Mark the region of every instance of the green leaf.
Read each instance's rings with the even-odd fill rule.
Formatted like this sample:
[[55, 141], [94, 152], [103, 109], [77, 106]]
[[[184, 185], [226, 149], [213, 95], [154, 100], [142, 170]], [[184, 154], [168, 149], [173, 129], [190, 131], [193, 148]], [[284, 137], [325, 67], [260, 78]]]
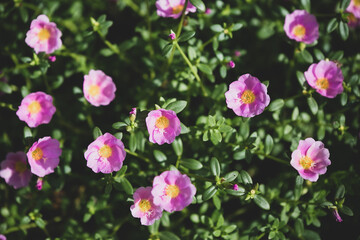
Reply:
[[224, 30], [222, 26], [218, 24], [214, 24], [216, 25], [212, 25], [210, 28], [212, 31], [217, 32], [223, 32]]
[[219, 131], [224, 133], [229, 132], [230, 132], [234, 129], [232, 127], [225, 124], [223, 124], [219, 127]]
[[195, 34], [195, 31], [188, 31], [190, 32], [186, 32], [182, 34], [181, 35], [178, 39], [178, 42], [183, 42], [187, 41], [192, 38]]
[[225, 181], [227, 182], [231, 182], [233, 181], [238, 177], [239, 173], [238, 171], [234, 171], [227, 173], [224, 177]]
[[112, 127], [116, 129], [119, 129], [123, 127], [127, 126], [127, 124], [123, 122], [117, 122], [112, 125]]
[[93, 214], [87, 213], [85, 215], [84, 213], [83, 222], [85, 223], [89, 221], [91, 219], [92, 215]]
[[342, 10], [346, 10], [346, 9], [349, 5], [351, 1], [352, 0], [343, 0], [341, 3], [340, 7]]
[[303, 58], [305, 62], [309, 63], [313, 63], [313, 58], [311, 54], [306, 50], [304, 50], [300, 52], [301, 57]]
[[94, 139], [96, 139], [101, 136], [103, 135], [101, 131], [98, 127], [95, 127], [93, 130], [93, 135]]
[[33, 136], [30, 128], [28, 127], [24, 127], [24, 138], [29, 138]]
[[130, 182], [125, 178], [121, 178], [120, 184], [121, 184], [124, 190], [127, 194], [132, 195], [133, 193], [133, 188]]
[[213, 144], [216, 145], [220, 142], [222, 141], [222, 136], [219, 130], [217, 129], [211, 129], [210, 132], [210, 138]]
[[303, 187], [303, 183], [304, 179], [300, 176], [297, 176], [295, 183], [294, 196], [295, 200], [298, 200], [300, 198]]
[[175, 113], [179, 113], [187, 106], [187, 102], [183, 100], [179, 100], [174, 102], [173, 102], [169, 104], [166, 108], [167, 109], [173, 110]]
[[111, 184], [107, 184], [105, 188], [105, 194], [110, 194], [112, 190], [112, 185]]
[[225, 228], [224, 231], [224, 232], [229, 234], [230, 233], [231, 233], [237, 229], [237, 226], [233, 224], [234, 225], [231, 225]]
[[167, 56], [173, 48], [173, 43], [169, 43], [165, 45], [162, 49], [162, 56]]
[[236, 196], [241, 196], [245, 194], [245, 189], [243, 187], [239, 186], [238, 185], [238, 190], [228, 189], [225, 190], [225, 192], [231, 195]]
[[344, 185], [340, 185], [337, 190], [335, 195], [335, 199], [340, 199], [344, 198], [345, 193], [345, 189]]
[[295, 107], [292, 113], [291, 121], [292, 119], [292, 121], [296, 121], [298, 119], [299, 113], [299, 108], [297, 107]]
[[227, 70], [226, 66], [222, 65], [220, 68], [220, 76], [224, 79], [225, 78], [227, 74]]
[[160, 220], [156, 220], [154, 223], [154, 224], [151, 225], [147, 228], [149, 228], [149, 232], [153, 234], [158, 233], [158, 231], [160, 224]]
[[245, 170], [241, 170], [240, 172], [240, 176], [243, 183], [246, 184], [253, 184], [252, 178], [250, 176]]
[[217, 195], [215, 195], [212, 197], [215, 208], [219, 210], [221, 209], [221, 201]]
[[318, 105], [314, 98], [310, 97], [307, 100], [307, 102], [312, 113], [313, 114], [315, 115], [318, 111]]
[[304, 225], [302, 219], [297, 218], [295, 221], [295, 231], [298, 237], [301, 237], [303, 235], [304, 231]]
[[135, 152], [137, 148], [136, 134], [135, 136], [134, 132], [131, 132], [129, 142], [129, 148], [131, 152]]
[[341, 209], [340, 207], [340, 212], [341, 212], [349, 216], [353, 216], [354, 214], [352, 210], [348, 207], [344, 205], [343, 205]]
[[339, 25], [339, 30], [341, 38], [345, 41], [348, 38], [349, 34], [349, 28], [347, 24], [347, 23], [341, 21]]
[[301, 86], [303, 86], [306, 81], [305, 77], [303, 72], [298, 71], [296, 72], [297, 78]]
[[0, 81], [0, 92], [7, 93], [7, 94], [11, 94], [12, 90], [10, 85], [4, 82]]
[[303, 238], [306, 240], [321, 240], [321, 239], [319, 235], [319, 234], [314, 231], [310, 230], [305, 230], [303, 234]]
[[272, 139], [271, 135], [268, 134], [265, 139], [265, 153], [266, 155], [270, 154], [273, 148], [274, 144], [273, 137]]
[[270, 205], [267, 200], [263, 197], [259, 195], [255, 195], [254, 198], [254, 202], [261, 208], [265, 210], [269, 210], [270, 209]]
[[200, 63], [200, 64], [197, 65], [197, 66], [201, 72], [206, 73], [204, 74], [212, 75], [212, 70], [208, 65]]
[[203, 166], [201, 162], [194, 159], [182, 159], [180, 162], [181, 165], [189, 169], [194, 170], [198, 170], [202, 168]]
[[159, 232], [159, 236], [160, 240], [181, 240], [178, 236], [171, 232], [165, 231], [161, 232]]
[[20, 15], [24, 23], [26, 23], [28, 21], [29, 15], [26, 8], [22, 6], [18, 9], [20, 10]]
[[329, 22], [327, 26], [327, 33], [331, 33], [332, 32], [338, 27], [338, 23], [337, 18], [332, 18]]
[[325, 58], [324, 54], [318, 49], [314, 49], [314, 52], [316, 59], [320, 61], [320, 60], [324, 60]]
[[211, 171], [214, 176], [220, 176], [220, 164], [217, 158], [213, 157], [212, 156], [210, 163], [210, 167]]
[[181, 156], [183, 152], [183, 144], [181, 138], [176, 138], [172, 144], [172, 146], [177, 156]]
[[216, 194], [217, 190], [216, 186], [212, 186], [214, 185], [211, 186], [205, 190], [202, 196], [203, 201], [206, 201], [210, 199]]
[[346, 105], [348, 100], [348, 96], [347, 93], [343, 92], [340, 96], [340, 101], [342, 106], [345, 106]]
[[180, 134], [186, 134], [190, 132], [190, 129], [187, 127], [182, 123], [180, 123], [181, 127], [181, 131]]
[[38, 217], [35, 221], [36, 224], [39, 228], [44, 229], [46, 225], [45, 221], [43, 219], [39, 218]]
[[158, 150], [154, 150], [153, 153], [155, 158], [158, 162], [162, 162], [167, 160], [167, 156], [162, 152]]
[[283, 107], [285, 103], [283, 99], [277, 99], [273, 101], [272, 101], [270, 105], [269, 106], [268, 110], [272, 112], [279, 110]]
[[309, 12], [311, 12], [311, 5], [310, 0], [301, 0], [301, 3], [306, 11]]

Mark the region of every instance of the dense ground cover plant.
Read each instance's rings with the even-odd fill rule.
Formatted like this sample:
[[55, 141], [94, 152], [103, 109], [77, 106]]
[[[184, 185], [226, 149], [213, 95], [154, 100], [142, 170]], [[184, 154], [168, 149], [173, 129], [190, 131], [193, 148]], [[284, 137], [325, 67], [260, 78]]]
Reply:
[[230, 1], [172, 0], [30, 1], [15, 0], [0, 2], [0, 159], [0, 239], [287, 239], [360, 239], [359, 201], [360, 73], [359, 17], [360, 5], [359, 0], [317, 1], [234, 0]]

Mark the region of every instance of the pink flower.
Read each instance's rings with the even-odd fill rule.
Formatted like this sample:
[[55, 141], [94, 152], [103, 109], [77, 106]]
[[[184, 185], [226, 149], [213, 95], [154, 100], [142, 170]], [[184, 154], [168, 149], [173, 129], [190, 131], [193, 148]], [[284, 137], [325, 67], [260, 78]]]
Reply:
[[153, 188], [151, 192], [154, 198], [154, 204], [161, 207], [168, 212], [179, 211], [190, 205], [196, 192], [195, 186], [191, 183], [190, 179], [187, 175], [183, 174], [176, 170], [172, 171], [166, 171], [159, 175], [154, 178], [153, 184]]
[[48, 124], [52, 118], [53, 114], [55, 113], [56, 109], [53, 104], [53, 98], [49, 95], [43, 92], [34, 92], [36, 93], [31, 93], [24, 98], [21, 103], [17, 112], [16, 113], [20, 120], [25, 121], [29, 127], [36, 127], [41, 124]]
[[4, 178], [7, 184], [14, 187], [16, 189], [27, 186], [29, 183], [32, 175], [30, 170], [27, 168], [27, 164], [26, 155], [24, 152], [20, 152], [13, 153], [11, 152], [6, 155], [6, 160], [2, 161], [1, 164], [0, 177]]
[[87, 101], [94, 105], [94, 106], [107, 105], [115, 98], [116, 87], [111, 77], [106, 75], [100, 70], [90, 70], [89, 75], [84, 75], [83, 89], [84, 95]]
[[228, 108], [233, 109], [236, 115], [244, 117], [252, 117], [260, 114], [264, 111], [265, 107], [269, 105], [270, 99], [269, 95], [267, 93], [267, 87], [263, 84], [255, 77], [254, 77], [249, 74], [245, 74], [240, 76], [238, 80], [231, 83], [228, 90], [225, 94], [227, 106]]
[[351, 1], [349, 5], [346, 10], [347, 11], [353, 14], [356, 18], [360, 19], [360, 0], [351, 0]]
[[205, 13], [207, 15], [211, 14], [212, 10], [210, 8], [206, 8]]
[[132, 108], [132, 111], [128, 113], [131, 115], [135, 115], [136, 117], [137, 109], [136, 108]]
[[44, 177], [44, 176], [54, 172], [54, 169], [58, 166], [59, 162], [59, 158], [62, 153], [59, 141], [50, 137], [43, 137], [33, 144], [27, 153], [27, 157], [31, 168], [31, 172], [36, 175], [40, 177]]
[[55, 62], [56, 60], [56, 56], [49, 56], [48, 58], [51, 62]]
[[151, 194], [152, 187], [140, 187], [135, 191], [133, 195], [134, 199], [134, 203], [130, 208], [132, 216], [136, 218], [140, 218], [142, 226], [143, 225], [151, 225], [157, 220], [161, 218], [163, 209], [159, 206], [154, 205], [153, 201], [153, 197]]
[[160, 109], [158, 110], [154, 110], [149, 113], [146, 119], [146, 123], [149, 134], [149, 142], [156, 143], [160, 145], [164, 144], [165, 142], [169, 144], [173, 142], [176, 136], [180, 135], [181, 129], [180, 121], [175, 112], [171, 110]]
[[229, 67], [231, 68], [235, 68], [235, 63], [232, 61], [231, 60], [228, 64]]
[[126, 155], [122, 141], [118, 139], [109, 133], [105, 133], [104, 135], [100, 136], [88, 146], [87, 150], [84, 154], [84, 156], [87, 161], [87, 166], [93, 170], [96, 173], [100, 172], [105, 173], [110, 173], [114, 171], [119, 171], [121, 168]]
[[241, 56], [241, 52], [239, 50], [235, 50], [234, 53], [235, 58], [236, 57], [240, 57]]
[[318, 180], [319, 174], [325, 174], [327, 170], [327, 166], [331, 164], [329, 157], [330, 155], [328, 149], [324, 148], [324, 144], [320, 141], [316, 141], [312, 138], [308, 138], [304, 140], [300, 140], [299, 144], [296, 150], [292, 153], [291, 160], [291, 164], [299, 173], [301, 177], [312, 182], [316, 182]]
[[234, 184], [233, 186], [233, 190], [238, 191], [239, 188], [237, 184]]
[[[171, 17], [175, 19], [180, 17], [182, 13], [185, 4], [185, 0], [157, 0], [156, 2], [157, 12], [158, 16], [163, 17]], [[196, 12], [196, 7], [191, 4], [189, 0], [187, 6], [185, 13], [186, 14], [189, 12]]]
[[43, 52], [47, 54], [51, 54], [62, 46], [62, 42], [60, 38], [62, 34], [60, 30], [57, 27], [55, 23], [49, 21], [48, 17], [45, 15], [39, 15], [36, 19], [31, 22], [30, 30], [27, 33], [25, 41], [28, 45], [34, 49], [36, 53]]
[[287, 15], [285, 19], [284, 30], [287, 36], [291, 39], [293, 39], [299, 42], [303, 42], [307, 44], [310, 44], [317, 40], [319, 36], [319, 26], [316, 19], [314, 15], [310, 14], [304, 10], [296, 10], [292, 13]]
[[37, 179], [37, 183], [36, 186], [39, 191], [42, 189], [43, 183], [43, 178], [38, 177], [40, 178]]
[[348, 20], [348, 26], [352, 28], [354, 28], [358, 26], [359, 24], [360, 26], [360, 18], [356, 18], [353, 13], [348, 12], [350, 13], [349, 14], [347, 18]]
[[175, 33], [170, 33], [169, 36], [171, 39], [172, 40], [174, 40], [176, 37]]
[[6, 237], [4, 235], [0, 234], [0, 240], [6, 240]]
[[338, 212], [337, 208], [336, 208], [334, 209], [333, 210], [333, 214], [337, 222], [342, 222], [343, 221], [341, 217]]
[[344, 78], [341, 69], [334, 62], [330, 61], [321, 60], [318, 64], [314, 64], [310, 65], [309, 69], [304, 73], [306, 79], [309, 85], [317, 91], [321, 95], [329, 98], [333, 98], [337, 95], [343, 92], [343, 88], [342, 84]]

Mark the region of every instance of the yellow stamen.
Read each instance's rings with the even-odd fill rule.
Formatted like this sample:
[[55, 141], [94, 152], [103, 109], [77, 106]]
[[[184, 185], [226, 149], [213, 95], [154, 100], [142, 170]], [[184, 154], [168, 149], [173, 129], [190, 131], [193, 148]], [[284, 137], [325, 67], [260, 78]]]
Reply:
[[151, 205], [150, 201], [146, 199], [142, 199], [139, 203], [139, 207], [141, 212], [145, 213], [149, 211], [151, 209]]
[[42, 159], [43, 157], [43, 150], [42, 152], [41, 148], [37, 147], [32, 153], [32, 158], [37, 161], [38, 160]]
[[316, 85], [318, 89], [325, 90], [329, 88], [329, 82], [327, 78], [320, 78], [316, 81]]
[[17, 161], [15, 164], [15, 168], [16, 172], [20, 173], [24, 172], [27, 168], [25, 163], [21, 161]]
[[302, 167], [306, 170], [310, 168], [313, 164], [313, 160], [309, 157], [307, 156], [305, 156], [301, 158], [299, 162]]
[[172, 8], [173, 12], [173, 14], [178, 14], [182, 12], [184, 7], [183, 5], [178, 5]]
[[250, 90], [246, 90], [242, 93], [241, 98], [242, 102], [246, 104], [250, 104], [254, 102], [255, 101], [255, 97], [254, 93]]
[[360, 0], [353, 0], [353, 4], [357, 7], [360, 7]]
[[95, 97], [96, 96], [100, 93], [100, 89], [98, 85], [91, 85], [88, 91], [88, 92], [91, 97]]
[[112, 150], [110, 146], [106, 145], [102, 146], [99, 150], [99, 155], [104, 158], [107, 158], [111, 157], [112, 153]]
[[49, 30], [45, 29], [47, 28], [43, 28], [39, 31], [38, 36], [39, 40], [41, 41], [48, 40], [50, 38], [50, 34]]
[[156, 128], [163, 129], [167, 128], [169, 125], [169, 119], [167, 117], [163, 116], [162, 116], [157, 119], [155, 124]]
[[296, 25], [293, 29], [292, 32], [296, 37], [303, 38], [305, 36], [306, 32], [306, 30], [304, 26], [300, 24]]
[[166, 195], [172, 197], [170, 198], [175, 198], [179, 195], [180, 191], [179, 187], [175, 185], [167, 185], [167, 187], [165, 189], [165, 193]]
[[30, 114], [38, 114], [36, 113], [40, 112], [41, 108], [41, 106], [39, 102], [35, 100], [36, 101], [31, 102], [28, 106], [28, 110]]

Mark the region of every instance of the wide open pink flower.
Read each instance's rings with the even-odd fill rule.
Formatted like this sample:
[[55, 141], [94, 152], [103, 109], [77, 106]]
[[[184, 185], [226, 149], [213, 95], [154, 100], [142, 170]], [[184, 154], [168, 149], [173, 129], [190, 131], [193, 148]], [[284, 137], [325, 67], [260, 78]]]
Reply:
[[97, 107], [101, 105], [108, 105], [115, 97], [116, 87], [111, 77], [106, 75], [100, 70], [90, 70], [89, 75], [84, 75], [83, 89], [84, 95], [87, 101], [93, 105]]
[[53, 104], [53, 98], [49, 95], [43, 92], [34, 92], [36, 93], [31, 93], [24, 98], [21, 103], [17, 112], [16, 113], [20, 120], [25, 121], [28, 125], [30, 127], [34, 128], [41, 124], [45, 124], [49, 123], [52, 118], [53, 114], [55, 113], [56, 109]]
[[88, 146], [87, 150], [84, 154], [84, 156], [87, 161], [87, 166], [93, 170], [96, 173], [100, 172], [105, 173], [110, 173], [114, 171], [119, 171], [121, 168], [126, 155], [122, 141], [118, 139], [109, 133], [105, 133], [104, 135], [100, 136]]
[[350, 4], [349, 5], [346, 10], [347, 11], [351, 13], [358, 19], [360, 19], [360, 0], [351, 0]]
[[189, 177], [185, 174], [182, 175], [179, 171], [175, 170], [171, 171], [166, 171], [159, 175], [154, 178], [153, 184], [153, 188], [151, 192], [154, 198], [154, 204], [161, 207], [168, 212], [179, 211], [190, 205], [196, 192], [196, 188], [191, 182]]
[[329, 98], [333, 98], [337, 95], [343, 92], [343, 88], [342, 84], [344, 78], [341, 70], [335, 63], [331, 61], [321, 60], [319, 63], [310, 65], [309, 69], [304, 73], [306, 79], [309, 85], [317, 91], [321, 95]]
[[161, 145], [165, 143], [171, 144], [175, 139], [175, 137], [179, 135], [181, 131], [180, 121], [177, 116], [175, 112], [171, 110], [160, 109], [154, 110], [149, 113], [146, 119], [146, 123], [149, 134], [149, 141]]
[[[185, 0], [157, 0], [156, 2], [157, 12], [158, 16], [163, 17], [171, 17], [175, 19], [180, 17], [185, 5]], [[189, 12], [196, 12], [196, 7], [191, 4], [189, 0], [187, 6], [185, 13], [186, 14]]]
[[50, 137], [43, 137], [33, 144], [27, 153], [27, 157], [31, 168], [31, 172], [36, 175], [40, 177], [44, 177], [44, 176], [54, 172], [54, 169], [58, 166], [59, 162], [59, 158], [62, 153], [59, 141]]
[[225, 94], [226, 99], [227, 107], [233, 110], [236, 115], [244, 117], [252, 117], [260, 114], [264, 111], [265, 107], [269, 105], [270, 99], [269, 95], [267, 93], [267, 87], [263, 84], [255, 77], [254, 77], [249, 74], [245, 74], [240, 76], [238, 80], [231, 83], [228, 90]]
[[13, 153], [11, 152], [6, 155], [6, 160], [2, 161], [1, 164], [0, 177], [4, 178], [7, 184], [14, 187], [16, 189], [27, 186], [29, 183], [32, 175], [31, 171], [27, 168], [27, 164], [26, 155], [24, 152], [20, 152]]
[[320, 141], [316, 141], [312, 138], [308, 138], [304, 140], [300, 140], [299, 144], [296, 150], [292, 153], [291, 160], [291, 164], [299, 173], [301, 177], [312, 182], [316, 182], [318, 180], [319, 174], [325, 174], [327, 170], [327, 166], [331, 164], [331, 162], [329, 158], [330, 154], [328, 149], [324, 147], [324, 144]]
[[36, 53], [43, 52], [47, 54], [51, 54], [62, 46], [62, 42], [60, 38], [62, 34], [60, 30], [57, 27], [55, 23], [49, 22], [49, 18], [45, 15], [40, 15], [31, 22], [30, 30], [27, 32], [25, 41], [29, 46], [33, 48]]
[[163, 209], [160, 206], [154, 205], [153, 201], [153, 197], [151, 193], [152, 187], [140, 187], [135, 191], [133, 195], [134, 199], [134, 203], [130, 208], [133, 217], [138, 218], [140, 218], [142, 226], [143, 225], [151, 225], [157, 220], [161, 218]]
[[319, 36], [319, 26], [315, 16], [311, 14], [304, 10], [296, 10], [290, 14], [286, 15], [284, 26], [284, 30], [287, 36], [291, 39], [308, 44], [310, 44], [317, 40]]

